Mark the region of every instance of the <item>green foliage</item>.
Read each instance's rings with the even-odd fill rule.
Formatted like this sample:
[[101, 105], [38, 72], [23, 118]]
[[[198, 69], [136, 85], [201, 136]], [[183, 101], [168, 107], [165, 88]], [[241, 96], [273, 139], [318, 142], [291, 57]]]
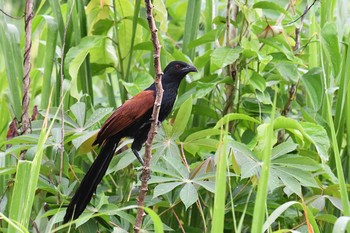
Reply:
[[[190, 75], [181, 85], [172, 115], [162, 123], [153, 145], [152, 171], [145, 209], [147, 214], [141, 228], [146, 232], [285, 232], [349, 232], [350, 205], [348, 195], [350, 175], [350, 115], [349, 71], [350, 65], [349, 2], [332, 0], [316, 1], [302, 21], [298, 17], [315, 1], [230, 1], [229, 10], [226, 1], [153, 0], [154, 12], [162, 48], [161, 59], [162, 67], [172, 60], [182, 60], [194, 64], [200, 72]], [[71, 223], [61, 225], [66, 206], [83, 176], [91, 164], [98, 149], [91, 146], [99, 127], [115, 108], [150, 85], [154, 77], [152, 45], [143, 1], [135, 0], [50, 1], [36, 1], [32, 32], [33, 36], [31, 68], [30, 110], [38, 106], [39, 112], [32, 124], [32, 134], [19, 135], [21, 124], [9, 127], [12, 120], [22, 118], [22, 105], [23, 50], [25, 40], [23, 20], [14, 19], [0, 13], [0, 64], [0, 112], [0, 229], [5, 232], [130, 232], [133, 227], [137, 209], [135, 205], [139, 186], [139, 165], [130, 149], [131, 140], [126, 139], [118, 146], [119, 154], [113, 158], [106, 175], [97, 189], [96, 194], [81, 217]], [[1, 4], [3, 11], [15, 16], [24, 13], [24, 0]], [[25, 160], [19, 160], [20, 151], [26, 151]], [[63, 81], [60, 72], [63, 59]], [[62, 126], [65, 138], [62, 144]], [[64, 114], [59, 110], [63, 104]]]

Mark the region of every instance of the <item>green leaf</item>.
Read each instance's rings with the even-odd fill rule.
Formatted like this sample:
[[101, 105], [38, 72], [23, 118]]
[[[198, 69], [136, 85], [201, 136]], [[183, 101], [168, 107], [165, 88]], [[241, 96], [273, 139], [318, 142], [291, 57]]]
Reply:
[[70, 75], [72, 77], [71, 84], [71, 95], [78, 100], [80, 99], [81, 95], [79, 92], [78, 87], [77, 80], [78, 76], [78, 72], [87, 55], [89, 54], [92, 49], [97, 47], [101, 48], [103, 41], [107, 38], [103, 36], [88, 36], [83, 38], [82, 38], [80, 42], [77, 46], [70, 49], [67, 53], [64, 66], [65, 68], [65, 73]]
[[82, 128], [84, 124], [85, 120], [85, 117], [86, 107], [84, 102], [78, 102], [76, 103], [70, 107], [70, 109], [75, 117], [79, 126]]
[[251, 121], [251, 122], [259, 124], [261, 122], [257, 120], [256, 119], [249, 116], [245, 114], [235, 113], [230, 113], [221, 118], [216, 124], [214, 128], [218, 129], [223, 126], [228, 122], [235, 120], [242, 120]]
[[330, 148], [330, 143], [326, 130], [320, 125], [308, 122], [300, 122], [305, 132], [311, 140], [310, 140], [315, 146], [318, 153], [322, 160], [327, 161], [329, 158], [329, 154], [328, 152]]
[[296, 64], [288, 62], [278, 62], [275, 66], [278, 71], [279, 71], [281, 79], [282, 79], [289, 82], [298, 82], [299, 76]]
[[249, 80], [249, 85], [250, 85], [255, 89], [259, 90], [260, 92], [264, 92], [266, 87], [266, 82], [264, 78], [258, 73], [257, 72], [253, 72]]
[[131, 82], [126, 82], [122, 80], [122, 83], [123, 85], [130, 95], [134, 96], [139, 93], [143, 90], [147, 88], [148, 86], [154, 82], [154, 80], [152, 76], [149, 73], [145, 72], [141, 72], [133, 71], [133, 75], [135, 75]]
[[154, 188], [153, 197], [154, 198], [167, 193], [170, 192], [178, 186], [184, 183], [182, 182], [173, 182], [169, 183], [159, 184]]
[[219, 135], [220, 135], [221, 131], [222, 130], [216, 129], [206, 129], [204, 130], [198, 131], [189, 135], [185, 140], [184, 142], [187, 143], [200, 139], [212, 136]]
[[301, 184], [302, 185], [308, 187], [314, 187], [319, 188], [319, 186], [316, 182], [312, 174], [308, 172], [304, 171], [300, 169], [288, 167], [274, 167], [274, 170], [278, 171], [279, 175], [280, 173], [284, 173], [286, 175], [292, 176], [293, 177], [298, 180]]
[[101, 1], [90, 1], [87, 6], [86, 9], [86, 13], [89, 19], [91, 19], [89, 23], [90, 29], [89, 27], [89, 32], [94, 35], [107, 35], [108, 31], [113, 24], [113, 23], [114, 22], [109, 19], [108, 18], [111, 13], [111, 8], [106, 6], [101, 5]]
[[92, 114], [87, 120], [84, 126], [84, 129], [87, 129], [93, 125], [97, 123], [110, 113], [112, 112], [113, 108], [100, 108], [96, 110], [92, 113]]
[[324, 48], [326, 52], [328, 59], [332, 64], [331, 68], [332, 68], [334, 76], [338, 76], [340, 74], [341, 62], [338, 33], [336, 24], [332, 22], [328, 22], [326, 23], [325, 23], [321, 31], [321, 43]]
[[210, 61], [211, 53], [212, 55], [212, 51], [211, 49], [207, 51], [202, 55], [200, 56], [196, 56], [194, 60], [194, 65], [198, 68], [196, 69], [200, 69], [202, 68]]
[[41, 19], [42, 18], [47, 24], [47, 37], [45, 51], [45, 55], [44, 70], [43, 79], [41, 104], [41, 108], [45, 109], [46, 108], [48, 107], [50, 94], [52, 87], [52, 72], [54, 65], [54, 59], [56, 50], [57, 40], [58, 30], [58, 26], [55, 19], [52, 17], [47, 15], [43, 15], [39, 18]]
[[222, 48], [215, 49], [211, 55], [211, 59], [210, 70], [211, 72], [215, 72], [217, 70], [235, 62], [239, 57], [243, 50], [243, 49], [239, 47], [232, 48], [224, 47], [220, 47]]
[[198, 199], [198, 194], [196, 189], [192, 183], [186, 183], [185, 185], [180, 192], [180, 198], [182, 202], [183, 202], [186, 208], [186, 209], [195, 203]]
[[11, 175], [15, 173], [16, 171], [16, 167], [0, 167], [0, 176], [5, 175]]
[[184, 131], [191, 115], [192, 107], [192, 97], [190, 97], [182, 104], [176, 116], [173, 126], [172, 131], [170, 136], [173, 138], [178, 138]]
[[[161, 158], [166, 162], [166, 165], [168, 169], [168, 170], [172, 170], [178, 174], [179, 174], [182, 179], [184, 180], [188, 179], [189, 175], [189, 173], [188, 171], [182, 162], [178, 154], [177, 156], [166, 154], [166, 155]], [[176, 177], [178, 177], [177, 175]]]
[[188, 44], [188, 48], [193, 48], [203, 44], [215, 41], [217, 37], [218, 31], [219, 30], [212, 30], [205, 34], [201, 37], [193, 41], [192, 41]]
[[162, 233], [164, 232], [163, 228], [163, 224], [161, 220], [159, 215], [153, 210], [151, 208], [145, 207], [144, 208], [145, 212], [150, 216], [153, 222], [154, 228], [154, 232], [157, 233]]
[[215, 182], [211, 181], [193, 181], [193, 183], [195, 183], [201, 186], [207, 190], [213, 193], [215, 193]]
[[287, 11], [282, 7], [281, 7], [277, 4], [272, 1], [259, 1], [253, 5], [253, 8], [258, 9], [262, 9], [278, 11], [278, 12], [288, 16], [289, 15], [288, 11]]
[[296, 204], [301, 206], [301, 203], [300, 203], [296, 201], [291, 201], [283, 204], [278, 207], [269, 215], [264, 224], [263, 228], [263, 232], [267, 231], [271, 224], [275, 222], [277, 218], [281, 216], [283, 212], [287, 210], [289, 207]]
[[278, 176], [279, 178], [286, 187], [292, 192], [296, 194], [300, 197], [302, 197], [301, 186], [297, 179], [296, 179], [292, 176], [290, 176], [285, 173], [280, 173], [279, 171]]
[[312, 159], [307, 157], [295, 155], [288, 155], [275, 159], [272, 160], [272, 163], [275, 165], [292, 167], [304, 170], [305, 171], [315, 171], [319, 169], [320, 167], [318, 163], [317, 163]]
[[82, 135], [72, 140], [72, 142], [75, 148], [77, 149], [86, 141], [90, 139], [93, 135], [97, 134], [98, 131], [94, 130], [96, 131], [86, 132], [82, 133]]
[[284, 142], [278, 145], [272, 149], [272, 154], [271, 159], [276, 159], [283, 155], [284, 155], [293, 151], [297, 148], [297, 144], [293, 143], [294, 142], [286, 141], [288, 142]]
[[258, 174], [258, 173], [261, 169], [261, 162], [260, 160], [256, 158], [256, 156], [245, 144], [230, 140], [230, 147], [232, 148], [235, 159], [238, 164], [241, 168], [241, 175], [242, 179], [250, 177]]
[[118, 46], [120, 50], [119, 58], [121, 59], [125, 59], [129, 54], [132, 42], [134, 42], [134, 44], [137, 44], [143, 41], [144, 41], [144, 36], [143, 31], [141, 27], [137, 27], [136, 29], [134, 41], [132, 40], [133, 30], [133, 22], [130, 20], [125, 20], [129, 17], [133, 17], [134, 13], [134, 6], [132, 2], [128, 0], [116, 0], [115, 3], [116, 11], [120, 18], [123, 19], [118, 22], [118, 31], [117, 29], [118, 37], [117, 35], [118, 41]]
[[344, 216], [342, 216], [338, 218], [334, 225], [334, 227], [332, 233], [345, 233], [347, 228], [347, 226], [350, 221], [350, 217]]
[[[31, 213], [31, 203], [28, 203], [28, 194], [29, 190], [27, 178], [31, 176], [32, 162], [26, 161], [19, 161], [18, 166], [17, 164], [16, 178], [11, 200], [10, 207], [10, 211], [9, 215], [10, 219], [17, 221], [25, 226], [28, 226], [30, 213]], [[16, 232], [14, 228], [9, 227], [8, 232]], [[25, 210], [24, 212], [24, 208], [26, 208]]]
[[163, 0], [154, 0], [153, 3], [154, 8], [153, 8], [155, 19], [158, 23], [159, 21], [159, 29], [164, 32], [167, 32], [168, 28], [168, 17], [167, 10], [166, 8]]
[[317, 112], [320, 108], [321, 107], [324, 94], [324, 85], [322, 79], [322, 74], [321, 76], [322, 70], [319, 68], [313, 68], [310, 70], [302, 76], [302, 81], [306, 90], [306, 92], [308, 96], [312, 107], [315, 112]]
[[217, 148], [219, 142], [217, 139], [203, 138], [205, 139], [200, 139], [194, 140], [190, 142], [185, 143], [184, 146], [185, 150], [189, 151], [190, 153], [194, 155], [198, 152], [203, 151], [209, 152], [210, 151], [214, 152], [218, 149]]

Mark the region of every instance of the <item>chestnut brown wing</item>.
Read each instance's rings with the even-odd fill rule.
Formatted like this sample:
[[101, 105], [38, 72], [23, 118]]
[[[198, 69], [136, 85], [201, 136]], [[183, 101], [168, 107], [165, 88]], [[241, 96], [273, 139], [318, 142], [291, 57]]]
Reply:
[[[122, 131], [126, 129], [130, 126], [136, 121], [141, 118], [153, 107], [155, 99], [154, 91], [150, 90], [146, 90], [141, 92], [132, 98], [128, 100], [122, 105], [114, 111], [112, 115], [108, 118], [102, 126], [93, 145], [99, 144], [99, 145], [103, 144], [105, 140], [112, 136], [114, 136]], [[123, 137], [123, 135], [120, 136]]]

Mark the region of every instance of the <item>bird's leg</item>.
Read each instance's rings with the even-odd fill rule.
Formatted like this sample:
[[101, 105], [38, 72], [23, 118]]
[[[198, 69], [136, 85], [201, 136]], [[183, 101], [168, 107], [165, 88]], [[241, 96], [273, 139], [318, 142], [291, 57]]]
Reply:
[[142, 158], [140, 156], [137, 150], [136, 149], [132, 149], [133, 152], [136, 157], [141, 164], [143, 166], [144, 166], [144, 162]]
[[[144, 168], [144, 162], [142, 158], [140, 156], [137, 150], [136, 149], [132, 149], [132, 150], [136, 157], [142, 165]], [[143, 181], [142, 176], [142, 172], [139, 177], [139, 180], [142, 181]], [[148, 181], [151, 177], [149, 174], [148, 177], [147, 176], [146, 181]]]

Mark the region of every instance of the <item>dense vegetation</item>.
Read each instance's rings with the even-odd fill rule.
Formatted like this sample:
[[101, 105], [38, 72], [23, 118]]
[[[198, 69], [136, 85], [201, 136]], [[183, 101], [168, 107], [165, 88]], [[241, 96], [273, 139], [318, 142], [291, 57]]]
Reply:
[[[152, 176], [146, 201], [147, 213], [142, 226], [145, 232], [161, 231], [190, 232], [300, 232], [345, 232], [347, 223], [350, 219], [350, 207], [348, 195], [350, 172], [350, 92], [350, 59], [349, 4], [347, 0], [262, 1], [182, 0], [154, 0], [154, 11], [162, 47], [161, 54], [162, 67], [172, 60], [182, 60], [195, 65], [200, 72], [188, 76], [181, 86], [172, 116], [162, 124], [153, 144]], [[25, 2], [0, 0], [0, 8], [17, 19], [0, 13], [0, 113], [0, 230], [6, 232], [131, 232], [135, 220], [140, 170], [140, 166], [130, 149], [130, 140], [123, 141], [93, 199], [84, 214], [71, 225], [60, 226], [67, 205], [75, 189], [92, 162], [98, 149], [90, 146], [102, 123], [115, 108], [154, 82], [153, 51], [143, 0], [35, 1], [32, 35], [31, 61], [30, 112], [33, 116], [31, 134], [21, 135], [22, 96], [23, 56], [25, 38], [23, 14]], [[21, 151], [26, 151], [24, 159], [20, 159]]]

